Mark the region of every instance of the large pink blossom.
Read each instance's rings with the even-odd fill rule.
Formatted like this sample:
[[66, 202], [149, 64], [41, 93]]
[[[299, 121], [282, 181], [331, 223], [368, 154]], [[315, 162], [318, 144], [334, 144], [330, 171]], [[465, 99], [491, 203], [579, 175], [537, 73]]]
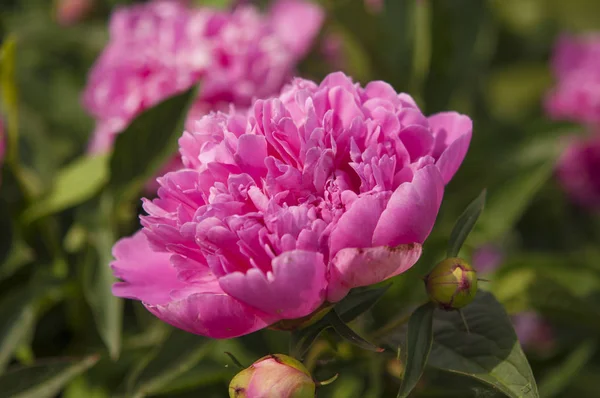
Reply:
[[230, 12], [206, 8], [187, 7], [184, 2], [169, 0], [156, 0], [148, 3], [118, 8], [110, 19], [110, 41], [91, 71], [83, 98], [84, 106], [96, 119], [96, 127], [89, 148], [91, 152], [103, 152], [109, 150], [116, 136], [142, 111], [175, 94], [201, 82], [201, 91], [189, 118], [193, 120], [211, 110], [226, 109], [230, 102], [242, 108], [249, 106], [253, 97], [266, 97], [276, 94], [293, 73], [296, 63], [308, 50], [322, 23], [324, 13], [316, 4], [303, 0], [282, 0], [275, 2], [267, 15], [262, 15], [254, 6], [243, 5]]
[[432, 230], [443, 196], [444, 188], [458, 169], [470, 144], [472, 125], [470, 118], [451, 111], [425, 117], [408, 94], [397, 94], [391, 86], [378, 80], [362, 87], [340, 72], [328, 75], [320, 84], [296, 78], [275, 98], [255, 101], [248, 112], [213, 113], [199, 120], [179, 141], [181, 158], [186, 168], [159, 177], [158, 199], [144, 201], [143, 231], [116, 244], [112, 266], [121, 281], [115, 287], [115, 295], [140, 300], [156, 316], [184, 330], [217, 338], [232, 337], [249, 333], [284, 319], [305, 317], [327, 302], [339, 302], [352, 288], [374, 284], [406, 271], [420, 258], [422, 244]]
[[558, 178], [562, 186], [574, 202], [589, 209], [600, 210], [600, 133], [597, 133], [587, 138], [579, 138], [573, 137], [570, 143], [559, 160], [557, 171]]
[[552, 61], [552, 66], [556, 81], [556, 85], [548, 95], [546, 99], [546, 111], [554, 118], [574, 121], [586, 124], [600, 124], [600, 34], [591, 34], [583, 36], [575, 36], [563, 35], [557, 42]]

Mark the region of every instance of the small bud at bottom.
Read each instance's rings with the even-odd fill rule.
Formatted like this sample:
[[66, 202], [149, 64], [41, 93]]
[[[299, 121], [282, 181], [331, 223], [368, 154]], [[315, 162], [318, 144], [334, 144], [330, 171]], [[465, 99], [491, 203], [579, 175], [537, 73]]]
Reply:
[[302, 363], [291, 357], [280, 354], [275, 354], [266, 356], [260, 359], [248, 368], [237, 374], [231, 381], [229, 388], [229, 394], [230, 398], [315, 398], [316, 385], [309, 373]]

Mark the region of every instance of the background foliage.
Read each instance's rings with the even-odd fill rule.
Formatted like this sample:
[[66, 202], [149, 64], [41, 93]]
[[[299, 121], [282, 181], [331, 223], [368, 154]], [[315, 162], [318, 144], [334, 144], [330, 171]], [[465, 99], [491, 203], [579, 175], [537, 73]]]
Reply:
[[[87, 71], [107, 40], [106, 22], [112, 7], [127, 1], [99, 0], [88, 18], [68, 27], [57, 24], [52, 3], [46, 0], [4, 0], [0, 6], [0, 35], [2, 39], [2, 113], [9, 139], [9, 154], [2, 169], [0, 199], [0, 397], [128, 397], [223, 397], [234, 369], [224, 351], [232, 352], [245, 365], [270, 352], [287, 352], [288, 335], [268, 330], [231, 341], [213, 341], [172, 329], [148, 314], [138, 302], [118, 300], [111, 295], [110, 250], [115, 239], [135, 231], [141, 184], [161, 164], [180, 128], [181, 114], [190, 94], [184, 93], [137, 119], [127, 133], [119, 137], [113, 156], [83, 156], [93, 123], [79, 105]], [[396, 324], [426, 299], [423, 284], [413, 282], [444, 257], [452, 226], [465, 207], [486, 187], [488, 196], [485, 210], [459, 254], [469, 260], [475, 248], [489, 243], [503, 253], [502, 266], [481, 285], [494, 293], [510, 314], [537, 310], [552, 326], [551, 345], [524, 347], [543, 397], [597, 397], [600, 360], [597, 349], [600, 332], [600, 219], [570, 204], [552, 176], [564, 134], [579, 134], [580, 127], [550, 122], [543, 114], [540, 101], [552, 82], [548, 60], [558, 33], [600, 30], [600, 2], [579, 0], [387, 0], [385, 14], [369, 13], [359, 0], [321, 0], [329, 15], [320, 39], [334, 33], [343, 39], [344, 70], [361, 82], [380, 78], [413, 95], [427, 114], [450, 108], [468, 114], [475, 120], [473, 140], [466, 161], [448, 188], [439, 218], [416, 267], [397, 278], [373, 310], [353, 321], [353, 328], [379, 345], [401, 345], [406, 329]], [[306, 363], [320, 381], [339, 372], [339, 380], [319, 390], [319, 397], [395, 397], [401, 383], [402, 365], [393, 350], [377, 355], [339, 341], [325, 331], [324, 338], [308, 351]], [[485, 397], [502, 396], [481, 381], [442, 371], [432, 359], [411, 397]], [[330, 70], [318, 43], [298, 70], [302, 76], [320, 79]], [[455, 322], [438, 318], [434, 323], [432, 357], [443, 344], [435, 335], [436, 322]], [[153, 137], [163, 137], [165, 146]], [[157, 146], [140, 145], [141, 140]]]

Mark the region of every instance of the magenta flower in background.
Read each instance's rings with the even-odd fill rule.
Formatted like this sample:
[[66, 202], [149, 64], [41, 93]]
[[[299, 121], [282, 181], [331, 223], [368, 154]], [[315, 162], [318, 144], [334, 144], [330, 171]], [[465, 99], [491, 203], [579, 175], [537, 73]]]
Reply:
[[552, 67], [556, 80], [556, 85], [546, 98], [546, 109], [549, 115], [556, 119], [569, 120], [586, 124], [600, 124], [600, 34], [591, 34], [583, 36], [562, 35], [557, 42], [552, 59]]
[[493, 273], [501, 264], [504, 258], [504, 254], [500, 247], [490, 243], [481, 246], [474, 250], [472, 256], [472, 263], [476, 271], [481, 274]]
[[230, 12], [204, 8], [192, 8], [179, 1], [158, 0], [148, 3], [118, 8], [110, 19], [110, 41], [90, 73], [83, 97], [84, 106], [96, 119], [96, 127], [88, 149], [92, 152], [103, 152], [109, 150], [117, 134], [124, 129], [136, 115], [163, 100], [198, 83], [202, 83], [199, 97], [188, 118], [193, 120], [211, 110], [227, 109], [229, 102], [243, 108], [249, 106], [253, 97], [268, 97], [277, 93], [294, 72], [295, 65], [307, 52], [323, 21], [323, 11], [316, 4], [302, 0], [282, 0], [275, 2], [267, 15], [261, 15], [254, 6], [243, 5]]
[[581, 206], [596, 210], [600, 210], [600, 134], [597, 133], [586, 139], [572, 137], [572, 141], [560, 158], [557, 169], [557, 176], [562, 186], [573, 201]]
[[114, 245], [112, 268], [122, 281], [113, 288], [116, 296], [140, 300], [154, 315], [183, 330], [216, 338], [227, 338], [249, 333], [282, 320], [308, 316], [326, 302], [339, 302], [352, 288], [374, 284], [406, 271], [420, 258], [421, 246], [433, 227], [443, 196], [444, 188], [458, 169], [468, 149], [473, 127], [469, 117], [450, 111], [425, 118], [409, 94], [397, 94], [391, 86], [378, 80], [362, 87], [340, 72], [328, 75], [320, 84], [296, 78], [275, 98], [255, 101], [248, 112], [213, 113], [201, 119], [179, 139], [181, 159], [186, 168], [159, 177], [158, 199], [144, 201], [143, 231]]
[[541, 352], [546, 352], [554, 346], [554, 333], [550, 324], [538, 314], [534, 312], [524, 312], [512, 316], [511, 319], [517, 335], [521, 344], [525, 350], [531, 350]]

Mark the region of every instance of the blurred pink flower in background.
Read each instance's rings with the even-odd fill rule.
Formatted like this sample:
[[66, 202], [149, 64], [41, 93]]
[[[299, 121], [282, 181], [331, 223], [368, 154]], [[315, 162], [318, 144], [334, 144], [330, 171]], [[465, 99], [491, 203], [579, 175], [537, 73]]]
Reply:
[[552, 67], [557, 80], [556, 86], [549, 94], [546, 100], [546, 108], [549, 115], [556, 119], [565, 119], [583, 124], [591, 133], [588, 138], [571, 137], [571, 141], [559, 160], [557, 170], [558, 179], [564, 189], [574, 202], [590, 209], [600, 209], [600, 134], [598, 133], [600, 125], [600, 33], [578, 36], [562, 35], [557, 42], [552, 61]]
[[247, 112], [213, 113], [199, 120], [179, 141], [181, 158], [186, 168], [159, 177], [158, 199], [144, 201], [143, 231], [114, 245], [114, 273], [124, 281], [116, 284], [113, 291], [117, 296], [140, 300], [154, 315], [183, 330], [216, 338], [227, 338], [249, 333], [284, 319], [295, 319], [309, 315], [326, 302], [339, 302], [352, 288], [377, 283], [408, 270], [420, 257], [422, 245], [434, 225], [445, 188], [461, 164], [471, 141], [472, 123], [468, 117], [450, 111], [425, 118], [409, 94], [397, 94], [391, 86], [378, 80], [362, 88], [341, 72], [328, 75], [320, 84], [296, 78], [275, 98], [256, 101]]
[[595, 124], [600, 123], [600, 33], [581, 36], [562, 35], [557, 42], [552, 59], [552, 67], [556, 80], [556, 85], [546, 98], [546, 110], [552, 118], [574, 121], [584, 124]]
[[378, 13], [382, 11], [384, 6], [384, 0], [364, 0], [365, 8], [370, 12], [374, 13]]
[[227, 109], [229, 102], [241, 107], [249, 106], [253, 97], [267, 97], [275, 94], [294, 73], [295, 64], [308, 51], [323, 22], [323, 11], [316, 5], [304, 0], [283, 0], [275, 2], [267, 15], [262, 15], [254, 6], [238, 6], [231, 12], [205, 8], [192, 8], [179, 1], [158, 0], [149, 3], [117, 8], [110, 21], [110, 41], [90, 73], [83, 98], [84, 106], [96, 119], [96, 127], [89, 148], [90, 152], [104, 152], [110, 149], [117, 134], [124, 129], [136, 115], [163, 100], [200, 82], [202, 90], [188, 120], [194, 120], [212, 109]]
[[573, 137], [571, 143], [564, 152], [559, 160], [557, 171], [557, 175], [560, 182], [564, 189], [574, 202], [589, 209], [600, 210], [600, 134], [597, 133], [588, 138]]
[[92, 11], [94, 4], [94, 0], [55, 0], [55, 14], [57, 22], [61, 25], [66, 26], [72, 25], [82, 20]]
[[473, 252], [472, 257], [472, 263], [475, 269], [478, 273], [483, 274], [490, 273], [496, 270], [501, 264], [504, 258], [504, 254], [502, 250], [497, 246], [493, 244], [486, 244], [479, 247]]
[[538, 314], [534, 312], [525, 312], [511, 316], [511, 318], [517, 335], [522, 346], [525, 350], [534, 351], [541, 353], [546, 353], [554, 347], [554, 332], [551, 325], [543, 318]]
[[[553, 346], [554, 333], [551, 325], [537, 313], [532, 311], [528, 311], [511, 315], [510, 317], [519, 341], [524, 349], [543, 352]], [[479, 275], [485, 278], [492, 274], [501, 266], [505, 256], [504, 252], [500, 246], [489, 243], [481, 246], [474, 251], [472, 257], [472, 263]]]

